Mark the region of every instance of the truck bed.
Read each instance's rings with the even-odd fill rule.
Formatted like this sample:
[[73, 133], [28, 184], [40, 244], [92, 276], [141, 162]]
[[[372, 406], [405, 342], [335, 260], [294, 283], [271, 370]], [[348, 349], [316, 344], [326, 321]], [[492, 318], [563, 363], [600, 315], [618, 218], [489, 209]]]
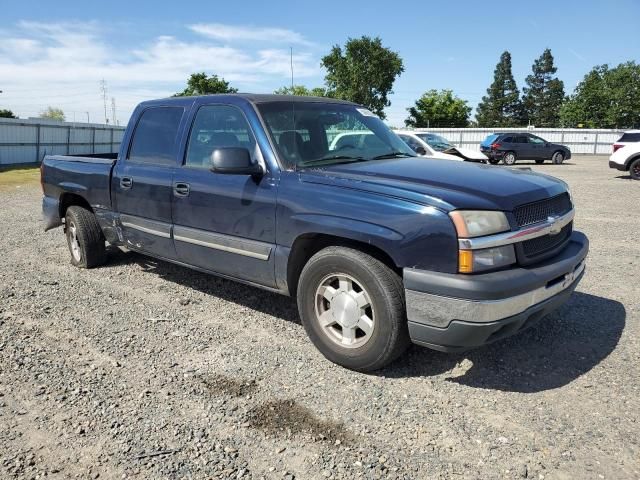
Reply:
[[54, 155], [46, 156], [41, 165], [41, 178], [44, 192], [43, 207], [45, 214], [45, 229], [48, 230], [60, 225], [60, 219], [58, 214], [60, 202], [64, 202], [65, 195], [79, 195], [88, 202], [92, 209], [111, 209], [110, 183], [112, 170], [117, 158], [117, 153], [82, 155]]

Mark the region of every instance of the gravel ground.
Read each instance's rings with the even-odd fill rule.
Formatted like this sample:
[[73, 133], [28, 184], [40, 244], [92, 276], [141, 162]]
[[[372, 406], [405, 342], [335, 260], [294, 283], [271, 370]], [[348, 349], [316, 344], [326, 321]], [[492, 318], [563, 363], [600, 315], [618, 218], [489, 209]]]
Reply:
[[0, 478], [433, 478], [640, 479], [639, 323], [640, 225], [632, 210], [640, 195], [640, 184], [608, 168], [605, 157], [576, 157], [563, 166], [532, 165], [533, 169], [559, 176], [571, 185], [577, 207], [576, 227], [586, 232], [592, 242], [587, 273], [570, 302], [536, 327], [515, 337], [464, 354], [448, 355], [415, 347], [390, 367], [375, 375], [356, 374], [327, 362], [306, 339], [293, 300], [111, 248], [108, 266], [90, 271], [72, 268], [61, 229], [43, 234], [40, 222], [40, 191], [37, 185], [0, 189], [0, 223], [5, 227], [0, 241]]

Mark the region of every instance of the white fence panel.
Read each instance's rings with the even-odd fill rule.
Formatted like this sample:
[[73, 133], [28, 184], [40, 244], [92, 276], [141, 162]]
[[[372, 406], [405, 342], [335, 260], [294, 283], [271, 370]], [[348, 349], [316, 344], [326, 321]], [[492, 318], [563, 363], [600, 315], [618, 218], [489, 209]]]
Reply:
[[99, 124], [92, 124], [61, 122], [42, 119], [8, 119], [0, 118], [0, 166], [20, 164], [39, 163], [47, 154], [74, 154], [78, 155], [96, 153], [107, 153], [117, 151], [124, 135], [124, 127]]

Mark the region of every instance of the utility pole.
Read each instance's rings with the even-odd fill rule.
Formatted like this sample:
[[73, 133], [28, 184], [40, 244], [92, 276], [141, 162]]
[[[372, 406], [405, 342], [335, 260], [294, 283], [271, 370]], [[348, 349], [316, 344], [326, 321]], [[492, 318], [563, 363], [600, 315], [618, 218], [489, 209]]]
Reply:
[[103, 98], [104, 114], [105, 123], [109, 123], [108, 117], [107, 114], [107, 86], [106, 82], [103, 78], [100, 83], [100, 87], [102, 98]]
[[86, 112], [85, 112], [87, 116], [87, 123], [90, 123], [90, 116], [88, 111]]
[[112, 123], [113, 125], [117, 125], [116, 112], [116, 102], [115, 97], [113, 97], [111, 98], [112, 118]]
[[293, 58], [293, 49], [294, 48], [290, 47], [290, 59], [291, 79], [291, 94], [293, 94], [294, 81], [294, 77]]

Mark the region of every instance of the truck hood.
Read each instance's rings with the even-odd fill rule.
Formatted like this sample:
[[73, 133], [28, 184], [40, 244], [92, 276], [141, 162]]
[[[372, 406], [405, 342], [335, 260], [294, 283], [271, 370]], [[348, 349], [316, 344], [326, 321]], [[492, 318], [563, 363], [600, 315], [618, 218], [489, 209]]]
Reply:
[[513, 169], [476, 163], [445, 161], [420, 157], [408, 157], [395, 159], [350, 163], [303, 170], [299, 172], [301, 182], [325, 184], [386, 195], [440, 208], [448, 211], [456, 209], [485, 209], [511, 211], [517, 206], [555, 196], [567, 190], [566, 185], [559, 179], [527, 170]]

